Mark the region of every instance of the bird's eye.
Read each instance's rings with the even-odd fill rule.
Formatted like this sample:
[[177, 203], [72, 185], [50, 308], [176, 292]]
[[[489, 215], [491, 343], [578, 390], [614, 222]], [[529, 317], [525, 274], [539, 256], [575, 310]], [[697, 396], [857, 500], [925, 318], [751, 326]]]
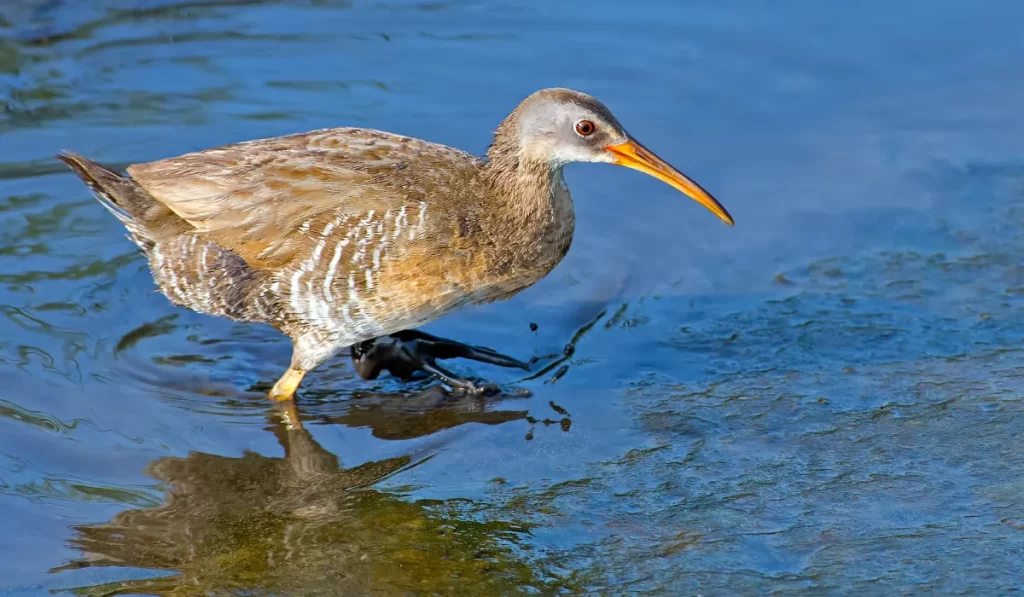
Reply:
[[588, 136], [592, 134], [596, 130], [596, 126], [592, 121], [588, 120], [582, 120], [577, 122], [575, 126], [575, 131], [581, 136]]

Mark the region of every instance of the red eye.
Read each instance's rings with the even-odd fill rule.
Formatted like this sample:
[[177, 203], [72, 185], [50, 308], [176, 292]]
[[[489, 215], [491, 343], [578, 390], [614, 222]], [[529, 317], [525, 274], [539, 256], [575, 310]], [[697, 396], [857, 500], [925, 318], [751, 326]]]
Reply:
[[582, 136], [588, 136], [592, 134], [596, 129], [595, 125], [592, 121], [586, 120], [581, 120], [575, 124], [575, 129], [578, 134]]

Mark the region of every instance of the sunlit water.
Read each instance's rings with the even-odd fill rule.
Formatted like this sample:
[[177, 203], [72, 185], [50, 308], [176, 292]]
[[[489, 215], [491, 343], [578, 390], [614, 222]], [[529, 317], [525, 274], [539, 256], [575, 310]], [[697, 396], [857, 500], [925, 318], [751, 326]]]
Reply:
[[[0, 508], [0, 594], [362, 594], [649, 593], [653, 594], [1000, 593], [1023, 588], [1024, 526], [1024, 78], [1024, 4], [1008, 1], [811, 2], [453, 2], [24, 0], [0, 4]], [[173, 307], [161, 296], [121, 227], [51, 155], [65, 147], [119, 166], [237, 141], [342, 124], [383, 128], [482, 152], [496, 123], [529, 91], [556, 84], [588, 91], [606, 102], [636, 137], [714, 192], [738, 220], [733, 230], [653, 178], [606, 166], [573, 166], [566, 171], [578, 210], [576, 241], [567, 259], [546, 280], [511, 301], [465, 311], [428, 327], [431, 331], [497, 348], [548, 369], [532, 380], [476, 363], [455, 367], [534, 394], [483, 401], [445, 398], [426, 383], [361, 382], [343, 357], [310, 376], [299, 401], [306, 428], [290, 430], [261, 394], [289, 361], [289, 343], [270, 329], [209, 318]]]

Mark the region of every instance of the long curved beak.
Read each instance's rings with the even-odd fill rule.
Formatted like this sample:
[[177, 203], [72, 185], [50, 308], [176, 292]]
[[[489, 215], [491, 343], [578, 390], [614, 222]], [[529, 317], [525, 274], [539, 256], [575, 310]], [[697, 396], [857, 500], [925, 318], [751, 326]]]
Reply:
[[716, 215], [728, 226], [734, 226], [734, 220], [724, 207], [709, 193], [694, 181], [683, 174], [636, 141], [630, 140], [624, 143], [606, 146], [605, 149], [614, 155], [613, 163], [640, 171], [656, 178], [670, 185], [696, 201]]

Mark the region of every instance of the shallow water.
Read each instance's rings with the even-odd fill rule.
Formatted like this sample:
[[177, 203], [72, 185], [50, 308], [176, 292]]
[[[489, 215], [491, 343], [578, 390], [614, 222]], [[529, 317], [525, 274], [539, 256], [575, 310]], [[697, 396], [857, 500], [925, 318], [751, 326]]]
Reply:
[[[1003, 593], [1023, 588], [1024, 493], [1024, 245], [1023, 4], [1008, 1], [810, 2], [474, 2], [26, 0], [0, 5], [0, 420], [0, 594], [509, 594], [513, 593], [792, 594]], [[173, 307], [160, 295], [121, 227], [51, 155], [66, 147], [121, 166], [235, 141], [345, 124], [388, 129], [482, 152], [496, 123], [528, 92], [553, 84], [578, 88], [604, 99], [636, 137], [714, 192], [738, 220], [731, 230], [666, 186], [631, 171], [594, 165], [567, 169], [579, 216], [574, 249], [548, 278], [511, 301], [470, 309], [428, 326], [429, 331], [490, 346], [548, 368], [533, 380], [477, 363], [455, 367], [534, 394], [485, 400], [446, 398], [428, 383], [361, 382], [343, 357], [309, 377], [299, 402], [304, 428], [290, 427], [260, 394], [288, 362], [289, 344], [270, 329], [206, 317]]]

